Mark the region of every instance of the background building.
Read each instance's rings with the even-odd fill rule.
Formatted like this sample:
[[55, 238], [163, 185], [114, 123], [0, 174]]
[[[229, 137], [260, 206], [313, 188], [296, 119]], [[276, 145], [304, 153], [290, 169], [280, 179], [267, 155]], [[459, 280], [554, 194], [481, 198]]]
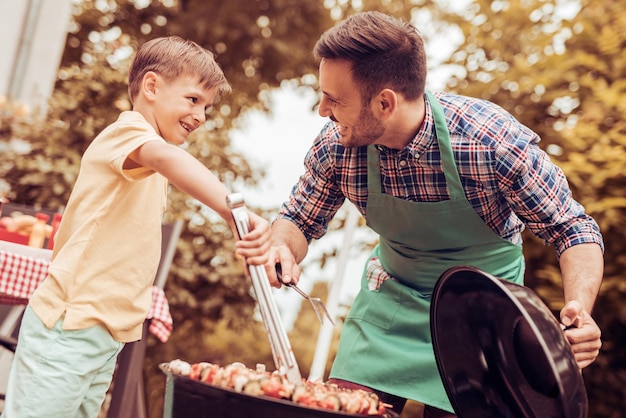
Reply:
[[2, 56], [0, 63], [0, 103], [7, 100], [25, 105], [28, 109], [44, 112], [47, 101], [53, 90], [57, 72], [64, 48], [68, 25], [70, 21], [72, 0], [22, 0], [18, 1], [0, 1], [0, 49]]

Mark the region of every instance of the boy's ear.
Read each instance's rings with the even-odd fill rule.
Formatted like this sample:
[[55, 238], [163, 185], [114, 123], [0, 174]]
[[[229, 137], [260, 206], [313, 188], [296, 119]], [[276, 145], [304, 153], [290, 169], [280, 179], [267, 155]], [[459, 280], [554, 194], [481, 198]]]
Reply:
[[397, 100], [398, 99], [396, 94], [393, 90], [389, 89], [382, 89], [372, 100], [373, 111], [375, 115], [384, 120], [388, 119], [395, 111], [398, 105]]
[[145, 97], [149, 100], [154, 99], [156, 93], [157, 85], [157, 81], [158, 77], [156, 73], [149, 71], [144, 76], [142, 80], [141, 86], [141, 90]]

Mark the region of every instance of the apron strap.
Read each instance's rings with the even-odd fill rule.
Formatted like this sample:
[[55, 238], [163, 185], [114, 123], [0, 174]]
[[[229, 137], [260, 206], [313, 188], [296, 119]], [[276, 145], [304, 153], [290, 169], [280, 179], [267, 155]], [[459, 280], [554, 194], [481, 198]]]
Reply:
[[452, 150], [449, 132], [442, 106], [431, 92], [426, 91], [426, 95], [431, 106], [433, 115], [440, 153], [441, 160], [444, 168], [444, 173], [449, 191], [451, 200], [465, 199], [463, 188], [453, 155]]
[[382, 193], [382, 190], [380, 178], [380, 165], [379, 154], [378, 150], [375, 145], [369, 145], [367, 148], [367, 171], [368, 191], [371, 193]]
[[[435, 124], [436, 135], [447, 185], [450, 195], [450, 200], [456, 200], [465, 199], [464, 191], [462, 185], [452, 152], [450, 137], [442, 107], [432, 93], [426, 90], [426, 95], [431, 106], [432, 111]], [[382, 188], [380, 178], [380, 161], [379, 152], [375, 145], [369, 145], [367, 149], [368, 157], [368, 188], [371, 192], [382, 193]]]

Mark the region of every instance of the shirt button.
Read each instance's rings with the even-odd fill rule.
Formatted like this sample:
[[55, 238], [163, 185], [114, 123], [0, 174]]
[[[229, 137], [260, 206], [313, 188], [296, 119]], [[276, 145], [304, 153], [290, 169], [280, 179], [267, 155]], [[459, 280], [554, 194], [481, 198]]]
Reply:
[[401, 167], [405, 167], [407, 164], [406, 160], [401, 160], [399, 163], [399, 164]]

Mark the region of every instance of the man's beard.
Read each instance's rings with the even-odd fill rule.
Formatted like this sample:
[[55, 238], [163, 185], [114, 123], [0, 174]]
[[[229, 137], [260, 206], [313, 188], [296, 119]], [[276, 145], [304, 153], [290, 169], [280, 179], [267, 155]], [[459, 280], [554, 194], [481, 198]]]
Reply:
[[371, 144], [378, 140], [385, 133], [385, 128], [379, 120], [375, 118], [369, 106], [363, 106], [357, 120], [352, 129], [349, 137], [345, 137], [341, 142], [344, 147], [353, 147], [366, 146]]

